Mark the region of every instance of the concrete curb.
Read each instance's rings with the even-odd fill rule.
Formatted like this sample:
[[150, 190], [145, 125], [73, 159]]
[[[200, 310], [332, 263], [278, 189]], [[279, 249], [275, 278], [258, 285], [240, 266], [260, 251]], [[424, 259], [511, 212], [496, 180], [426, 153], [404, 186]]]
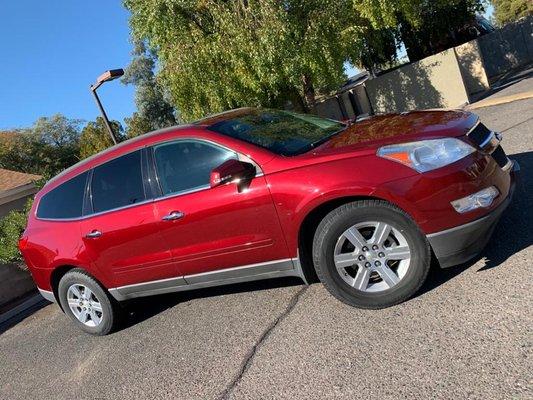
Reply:
[[10, 310], [0, 315], [0, 325], [3, 324], [13, 318], [40, 303], [45, 303], [46, 301], [41, 295], [37, 293], [22, 303]]
[[475, 109], [503, 104], [515, 101], [522, 100], [530, 98], [533, 98], [533, 91], [527, 91], [529, 92], [524, 92], [511, 95], [498, 97], [490, 99], [487, 99], [471, 104], [465, 108], [469, 109]]

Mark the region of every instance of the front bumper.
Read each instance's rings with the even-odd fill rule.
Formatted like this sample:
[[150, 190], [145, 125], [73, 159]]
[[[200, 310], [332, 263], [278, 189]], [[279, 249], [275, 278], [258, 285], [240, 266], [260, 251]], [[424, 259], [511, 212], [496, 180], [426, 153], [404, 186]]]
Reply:
[[446, 268], [463, 263], [473, 258], [481, 252], [488, 242], [501, 215], [510, 203], [513, 195], [520, 169], [519, 164], [514, 160], [511, 172], [511, 185], [508, 196], [500, 205], [487, 215], [469, 223], [442, 231], [427, 235], [428, 240], [440, 264], [441, 268]]

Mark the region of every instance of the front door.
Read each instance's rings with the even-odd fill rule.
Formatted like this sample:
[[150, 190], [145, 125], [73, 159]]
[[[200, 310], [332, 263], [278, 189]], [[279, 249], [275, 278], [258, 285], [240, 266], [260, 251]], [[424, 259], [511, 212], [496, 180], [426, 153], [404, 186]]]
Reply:
[[[239, 157], [236, 153], [212, 143], [198, 140], [184, 139], [153, 146], [154, 163], [163, 197], [155, 202], [156, 214], [160, 221], [161, 232], [172, 253], [173, 260], [181, 273], [189, 283], [214, 280], [225, 277], [238, 279], [241, 274], [263, 273], [271, 268], [275, 271], [290, 269], [292, 265], [276, 211], [265, 178], [261, 176], [255, 177], [246, 190], [239, 192], [235, 183], [210, 188], [209, 179], [211, 170], [229, 159]], [[244, 267], [235, 271], [227, 272], [232, 267]], [[200, 274], [202, 278], [190, 276]], [[217, 274], [225, 270], [225, 274]]]
[[96, 266], [116, 287], [173, 277], [177, 276], [177, 271], [171, 259], [171, 252], [162, 237], [159, 227], [159, 220], [155, 217], [153, 201], [145, 196], [141, 166], [141, 151], [136, 151], [120, 157], [94, 168], [90, 185], [90, 199], [92, 215], [82, 220], [81, 229], [86, 250]]

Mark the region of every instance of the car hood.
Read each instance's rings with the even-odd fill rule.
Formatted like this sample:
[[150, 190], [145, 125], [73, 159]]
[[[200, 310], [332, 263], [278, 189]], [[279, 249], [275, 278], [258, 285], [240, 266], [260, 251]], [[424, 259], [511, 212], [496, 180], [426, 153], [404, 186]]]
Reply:
[[343, 131], [315, 149], [311, 152], [314, 156], [348, 152], [363, 148], [367, 149], [374, 148], [384, 145], [440, 137], [454, 137], [464, 135], [474, 126], [478, 119], [476, 115], [465, 111], [437, 110], [435, 111], [417, 111], [399, 114], [391, 114], [375, 116], [357, 122], [349, 126]]

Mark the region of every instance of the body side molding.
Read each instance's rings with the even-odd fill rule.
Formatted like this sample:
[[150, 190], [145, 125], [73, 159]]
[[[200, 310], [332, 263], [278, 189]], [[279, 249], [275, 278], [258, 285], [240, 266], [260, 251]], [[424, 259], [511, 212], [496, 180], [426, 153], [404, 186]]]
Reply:
[[109, 289], [109, 293], [118, 301], [123, 301], [128, 299], [153, 295], [192, 290], [196, 289], [265, 279], [292, 276], [299, 277], [307, 284], [301, 268], [299, 258], [276, 260], [231, 268], [190, 275], [123, 286]]

